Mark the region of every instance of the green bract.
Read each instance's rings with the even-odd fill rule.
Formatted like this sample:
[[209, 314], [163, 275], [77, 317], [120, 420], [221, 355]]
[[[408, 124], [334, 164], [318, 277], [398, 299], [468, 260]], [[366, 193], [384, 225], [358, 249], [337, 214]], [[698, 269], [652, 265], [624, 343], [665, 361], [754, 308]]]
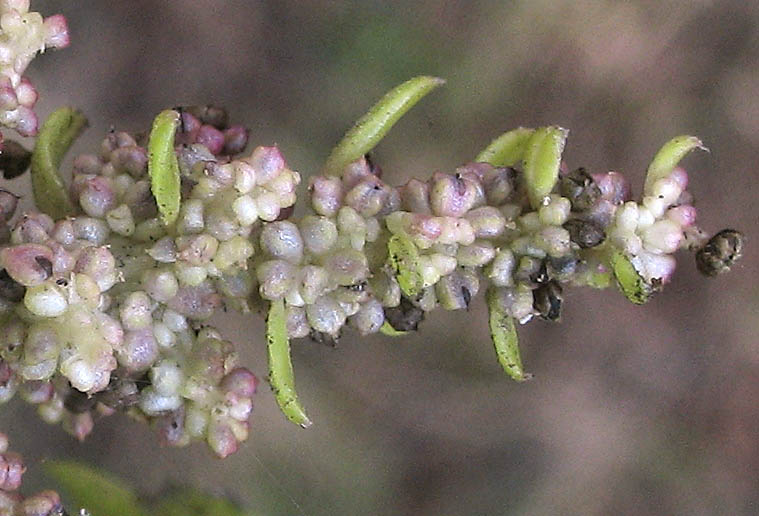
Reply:
[[520, 354], [516, 329], [514, 319], [505, 312], [500, 305], [496, 289], [492, 288], [487, 291], [487, 301], [489, 313], [489, 326], [492, 339], [499, 362], [507, 374], [516, 381], [524, 381], [528, 378], [523, 369]]
[[404, 234], [395, 234], [388, 240], [388, 251], [390, 264], [396, 274], [396, 278], [403, 293], [408, 297], [412, 299], [419, 295], [424, 287], [424, 283], [423, 278], [418, 269], [419, 254], [416, 246], [408, 236]]
[[374, 148], [390, 129], [406, 112], [431, 91], [445, 82], [442, 78], [428, 76], [418, 76], [403, 83], [389, 92], [376, 103], [346, 134], [333, 150], [328, 158], [323, 170], [325, 175], [341, 175], [345, 166], [361, 157]]
[[31, 176], [34, 199], [37, 208], [55, 219], [63, 218], [74, 213], [74, 207], [69, 197], [68, 192], [58, 169], [63, 158], [75, 139], [87, 125], [87, 120], [81, 112], [68, 107], [63, 107], [53, 112], [44, 123], [39, 133], [31, 158]]
[[648, 168], [644, 186], [644, 191], [648, 191], [655, 181], [669, 175], [683, 157], [691, 151], [697, 149], [708, 150], [703, 145], [700, 139], [694, 136], [683, 135], [674, 138], [664, 144], [660, 150], [656, 154]]
[[526, 145], [530, 137], [535, 131], [529, 128], [519, 127], [519, 128], [506, 132], [494, 140], [482, 151], [477, 156], [475, 162], [485, 162], [497, 167], [504, 167], [513, 166], [523, 159]]
[[628, 257], [621, 251], [615, 249], [612, 253], [610, 259], [613, 272], [619, 286], [624, 295], [634, 304], [644, 304], [649, 298], [653, 291], [652, 287], [638, 272]]
[[156, 200], [162, 222], [168, 226], [175, 222], [179, 212], [180, 200], [180, 177], [178, 164], [174, 149], [174, 137], [180, 118], [179, 113], [173, 110], [164, 110], [155, 119], [150, 134], [148, 148], [149, 157], [148, 170], [151, 181], [151, 190]]
[[389, 322], [385, 321], [380, 328], [381, 333], [387, 336], [393, 337], [397, 337], [404, 336], [410, 332], [406, 331], [396, 330]]
[[272, 302], [267, 319], [267, 327], [266, 334], [268, 346], [269, 370], [269, 381], [281, 410], [288, 419], [304, 428], [310, 427], [312, 423], [298, 401], [294, 383], [294, 374], [290, 354], [290, 347], [286, 324], [286, 312], [284, 301], [280, 299]]
[[557, 181], [561, 162], [561, 156], [569, 130], [554, 126], [540, 128], [534, 131], [526, 142], [523, 160], [523, 170], [525, 185], [530, 202], [533, 208], [540, 207], [545, 197], [549, 195]]

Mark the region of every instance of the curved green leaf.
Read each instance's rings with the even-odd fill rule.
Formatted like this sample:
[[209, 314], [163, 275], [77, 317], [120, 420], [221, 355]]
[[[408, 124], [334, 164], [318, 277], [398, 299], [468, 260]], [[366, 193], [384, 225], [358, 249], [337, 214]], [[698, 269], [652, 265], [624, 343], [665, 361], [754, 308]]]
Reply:
[[501, 306], [496, 288], [490, 288], [486, 294], [489, 314], [489, 324], [491, 336], [498, 360], [506, 373], [514, 380], [520, 382], [529, 379], [530, 375], [525, 373], [522, 365], [515, 322], [513, 318], [506, 313]]
[[180, 202], [180, 176], [178, 164], [174, 148], [174, 137], [180, 118], [179, 112], [171, 110], [164, 110], [154, 120], [150, 134], [148, 146], [149, 157], [148, 170], [151, 181], [151, 190], [156, 200], [163, 224], [170, 225], [175, 222], [179, 212]]
[[419, 76], [409, 80], [394, 88], [379, 100], [345, 135], [332, 151], [321, 173], [328, 175], [341, 175], [346, 165], [360, 158], [377, 145], [395, 123], [412, 107], [427, 94], [445, 82], [442, 78], [428, 76]]
[[497, 167], [508, 167], [513, 166], [522, 160], [528, 140], [535, 130], [529, 128], [519, 127], [519, 128], [506, 132], [494, 140], [483, 150], [476, 157], [474, 161], [488, 163]]
[[124, 485], [118, 480], [102, 471], [77, 462], [51, 462], [44, 465], [46, 472], [60, 484], [64, 492], [70, 496], [78, 508], [84, 508], [92, 516], [148, 516], [148, 512], [138, 503], [137, 497], [132, 490]]
[[286, 325], [286, 312], [284, 300], [272, 301], [266, 323], [267, 325], [266, 334], [268, 346], [269, 372], [269, 381], [279, 406], [283, 413], [288, 419], [304, 428], [311, 426], [311, 422], [297, 399], [294, 382], [294, 374], [290, 354], [290, 348]]
[[182, 489], [162, 498], [158, 504], [152, 509], [151, 514], [154, 516], [244, 516], [244, 512], [229, 500], [193, 490], [189, 489]]
[[394, 337], [398, 337], [403, 336], [409, 333], [408, 331], [403, 331], [397, 330], [386, 320], [380, 328], [381, 333], [387, 336]]
[[64, 156], [74, 141], [87, 125], [87, 120], [81, 112], [69, 107], [62, 107], [53, 112], [43, 124], [38, 136], [31, 158], [31, 179], [34, 198], [37, 208], [55, 219], [59, 219], [73, 214], [75, 209], [59, 171], [60, 164]]
[[644, 304], [650, 297], [654, 289], [638, 272], [633, 264], [627, 256], [621, 250], [615, 249], [611, 252], [610, 261], [614, 275], [621, 290], [628, 300], [635, 304]]
[[422, 291], [424, 287], [424, 281], [418, 267], [419, 257], [419, 253], [417, 247], [409, 237], [405, 234], [393, 234], [388, 241], [388, 255], [391, 266], [395, 273], [396, 278], [403, 293], [409, 298], [416, 298]]
[[554, 126], [538, 128], [529, 138], [527, 142], [523, 159], [524, 177], [528, 196], [532, 207], [536, 209], [540, 206], [544, 199], [552, 190], [558, 179], [561, 156], [569, 130]]
[[652, 187], [654, 182], [670, 174], [684, 156], [694, 149], [708, 150], [696, 136], [681, 135], [676, 137], [665, 143], [655, 156], [648, 168], [644, 186], [644, 192], [646, 192]]

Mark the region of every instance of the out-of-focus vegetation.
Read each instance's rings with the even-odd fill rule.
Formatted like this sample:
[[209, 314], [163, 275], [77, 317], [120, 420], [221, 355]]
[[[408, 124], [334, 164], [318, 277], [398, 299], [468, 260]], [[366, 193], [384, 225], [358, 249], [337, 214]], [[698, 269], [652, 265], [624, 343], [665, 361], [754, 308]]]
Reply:
[[[234, 121], [249, 123], [254, 144], [278, 143], [293, 167], [307, 176], [318, 171], [333, 144], [378, 96], [403, 80], [422, 73], [444, 77], [448, 84], [407, 115], [378, 147], [374, 157], [391, 183], [450, 169], [476, 155], [495, 136], [512, 127], [557, 124], [571, 129], [565, 153], [568, 164], [598, 172], [616, 168], [637, 177], [639, 194], [647, 164], [660, 144], [676, 134], [698, 134], [712, 152], [686, 159], [704, 228], [717, 231], [716, 223], [744, 229], [750, 241], [742, 263], [729, 275], [712, 280], [701, 277], [686, 254], [672, 284], [644, 307], [633, 307], [618, 292], [571, 291], [561, 324], [534, 323], [520, 332], [524, 359], [536, 379], [518, 385], [504, 375], [491, 350], [486, 311], [481, 300], [467, 313], [435, 313], [415, 335], [394, 339], [346, 334], [335, 349], [305, 340], [292, 343], [300, 396], [315, 424], [303, 431], [286, 422], [266, 388], [258, 397], [252, 435], [240, 453], [220, 463], [203, 448], [161, 449], [150, 430], [115, 417], [101, 423], [82, 446], [56, 428], [41, 426], [30, 408], [14, 404], [1, 412], [2, 425], [31, 465], [40, 460], [74, 457], [101, 465], [152, 495], [179, 483], [230, 496], [261, 514], [750, 514], [759, 512], [759, 372], [757, 262], [752, 232], [758, 219], [756, 150], [759, 146], [759, 4], [753, 2], [556, 0], [391, 2], [192, 0], [153, 2], [146, 0], [83, 2], [39, 1], [34, 6], [45, 13], [63, 12], [69, 20], [73, 43], [67, 50], [36, 60], [30, 72], [42, 95], [37, 110], [43, 116], [62, 104], [78, 106], [92, 123], [71, 154], [94, 148], [110, 125], [127, 130], [144, 130], [158, 111], [175, 105], [211, 102], [229, 107]], [[260, 377], [267, 373], [263, 319], [230, 315], [218, 323], [232, 340], [245, 345], [244, 359]], [[28, 489], [49, 485], [34, 466], [27, 476]]]

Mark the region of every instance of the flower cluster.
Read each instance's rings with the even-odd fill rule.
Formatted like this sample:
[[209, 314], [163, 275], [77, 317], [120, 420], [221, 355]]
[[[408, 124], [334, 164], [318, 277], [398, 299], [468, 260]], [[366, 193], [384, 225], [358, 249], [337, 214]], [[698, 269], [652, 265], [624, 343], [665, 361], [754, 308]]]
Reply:
[[48, 48], [65, 48], [69, 43], [68, 29], [65, 19], [61, 14], [43, 18], [38, 12], [29, 12], [29, 0], [1, 0], [0, 5], [0, 124], [14, 129], [23, 136], [31, 136], [37, 133], [38, 121], [33, 109], [38, 97], [37, 91], [28, 79], [23, 75], [27, 67], [36, 54]]
[[24, 497], [18, 492], [22, 482], [22, 477], [26, 469], [21, 456], [14, 452], [8, 451], [8, 437], [0, 432], [0, 514], [11, 516], [60, 516], [65, 514], [59, 495], [53, 491], [43, 491], [32, 496]]

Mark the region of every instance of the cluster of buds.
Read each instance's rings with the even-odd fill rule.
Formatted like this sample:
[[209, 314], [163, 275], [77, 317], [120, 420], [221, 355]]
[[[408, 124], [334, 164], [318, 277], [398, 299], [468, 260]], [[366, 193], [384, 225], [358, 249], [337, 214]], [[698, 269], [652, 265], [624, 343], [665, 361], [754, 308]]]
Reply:
[[59, 495], [55, 492], [46, 490], [29, 497], [23, 497], [18, 491], [21, 485], [23, 475], [26, 469], [21, 456], [14, 452], [8, 451], [8, 437], [0, 432], [0, 514], [11, 516], [62, 516], [66, 514]]
[[38, 121], [33, 109], [38, 97], [36, 89], [27, 78], [23, 76], [27, 67], [36, 54], [48, 48], [65, 48], [69, 43], [68, 29], [65, 18], [60, 14], [44, 18], [37, 12], [29, 12], [29, 0], [1, 0], [0, 5], [0, 124], [13, 129], [23, 136], [32, 136], [37, 133]]
[[[225, 303], [245, 308], [253, 285], [246, 268], [255, 247], [248, 237], [259, 220], [273, 220], [296, 201], [294, 191], [300, 176], [287, 168], [277, 148], [259, 147], [244, 159], [233, 159], [223, 152], [244, 149], [248, 132], [238, 127], [212, 126], [188, 112], [183, 114], [184, 123], [197, 129], [176, 147], [186, 192], [177, 222], [171, 229], [161, 224], [147, 173], [147, 152], [130, 134], [113, 132], [105, 138], [99, 155], [86, 155], [76, 158], [70, 196], [82, 214], [55, 221], [41, 213], [24, 213], [13, 227], [0, 254], [3, 330], [1, 399], [6, 402], [17, 391], [26, 400], [39, 406], [39, 414], [48, 422], [62, 421], [66, 429], [82, 440], [93, 428], [94, 416], [107, 415], [122, 408], [135, 418], [153, 421], [165, 442], [181, 446], [201, 438], [220, 456], [231, 454], [246, 437], [257, 380], [251, 372], [238, 366], [233, 346], [201, 323]], [[0, 195], [12, 210], [15, 197]]]

